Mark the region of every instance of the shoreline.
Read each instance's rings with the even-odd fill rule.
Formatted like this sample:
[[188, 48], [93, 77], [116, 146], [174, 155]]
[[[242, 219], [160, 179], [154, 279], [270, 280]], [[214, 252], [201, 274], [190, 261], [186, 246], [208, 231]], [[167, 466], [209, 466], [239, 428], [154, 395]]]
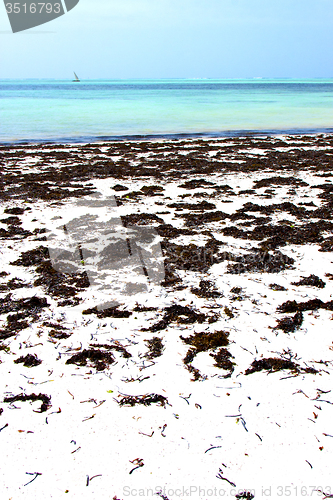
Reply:
[[[90, 144], [56, 144], [0, 145], [2, 175], [0, 237], [2, 264], [0, 271], [0, 374], [3, 381], [0, 408], [0, 435], [7, 457], [0, 472], [2, 497], [120, 499], [137, 497], [166, 499], [263, 498], [302, 493], [323, 498], [333, 492], [330, 466], [333, 450], [331, 379], [333, 363], [331, 326], [333, 309], [332, 279], [333, 221], [333, 134], [290, 135], [264, 136], [115, 141]], [[95, 235], [99, 246], [85, 246], [85, 241]]]
[[235, 130], [215, 132], [171, 133], [159, 134], [125, 135], [97, 136], [83, 136], [67, 138], [23, 139], [11, 140], [13, 141], [0, 140], [0, 147], [23, 146], [53, 144], [65, 145], [76, 144], [95, 144], [109, 142], [144, 141], [175, 140], [190, 140], [201, 139], [205, 140], [225, 138], [268, 137], [291, 136], [306, 136], [331, 135], [333, 132], [333, 127], [328, 127], [324, 128], [302, 128], [262, 130]]

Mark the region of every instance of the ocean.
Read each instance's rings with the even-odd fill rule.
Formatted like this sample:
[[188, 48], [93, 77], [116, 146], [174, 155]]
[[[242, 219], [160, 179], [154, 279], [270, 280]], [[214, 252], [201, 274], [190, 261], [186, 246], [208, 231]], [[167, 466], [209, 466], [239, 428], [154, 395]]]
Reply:
[[0, 80], [0, 143], [31, 142], [88, 142], [111, 139], [132, 138], [218, 136], [257, 134], [333, 132], [333, 79], [295, 80], [250, 79], [246, 80], [213, 80], [207, 79], [189, 80], [172, 79], [166, 80], [89, 80], [80, 82], [48, 80]]

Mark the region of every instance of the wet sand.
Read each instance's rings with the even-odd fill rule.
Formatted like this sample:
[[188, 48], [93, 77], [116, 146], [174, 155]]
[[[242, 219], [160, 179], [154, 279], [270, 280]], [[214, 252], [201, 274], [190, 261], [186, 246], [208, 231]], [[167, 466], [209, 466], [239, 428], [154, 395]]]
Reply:
[[[2, 498], [106, 498], [158, 497], [166, 499], [251, 498], [283, 497], [314, 496], [321, 499], [333, 492], [330, 467], [333, 443], [331, 381], [332, 351], [333, 207], [332, 195], [333, 135], [322, 135], [114, 142], [90, 144], [0, 146], [1, 178], [0, 360], [1, 390], [0, 438], [7, 459], [0, 471]], [[98, 239], [112, 219], [126, 231], [136, 228], [143, 242], [149, 232], [154, 251], [151, 259], [129, 246], [126, 268], [133, 278], [130, 285], [120, 264], [125, 257], [122, 242], [112, 241], [117, 257], [95, 270], [88, 264], [93, 257], [74, 242], [66, 262], [74, 267], [67, 269], [55, 259], [58, 236], [65, 227], [69, 239], [73, 220], [83, 220], [91, 237], [98, 226]], [[109, 270], [109, 286], [100, 285]]]

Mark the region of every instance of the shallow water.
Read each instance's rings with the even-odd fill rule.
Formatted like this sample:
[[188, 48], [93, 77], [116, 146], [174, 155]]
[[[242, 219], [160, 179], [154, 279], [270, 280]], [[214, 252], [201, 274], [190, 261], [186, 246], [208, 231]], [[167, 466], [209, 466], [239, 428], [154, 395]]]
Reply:
[[83, 81], [76, 83], [69, 81], [41, 80], [0, 80], [0, 142], [33, 141], [87, 141], [128, 136], [139, 136], [226, 135], [237, 135], [245, 132], [278, 133], [333, 131], [333, 80], [275, 80], [253, 79], [249, 80], [153, 80]]

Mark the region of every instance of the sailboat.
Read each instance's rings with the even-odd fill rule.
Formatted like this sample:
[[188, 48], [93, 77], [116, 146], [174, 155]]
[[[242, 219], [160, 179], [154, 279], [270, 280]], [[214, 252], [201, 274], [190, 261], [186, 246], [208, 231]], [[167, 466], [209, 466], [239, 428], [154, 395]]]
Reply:
[[80, 80], [75, 72], [74, 73], [75, 80], [74, 78], [73, 82], [80, 82]]

